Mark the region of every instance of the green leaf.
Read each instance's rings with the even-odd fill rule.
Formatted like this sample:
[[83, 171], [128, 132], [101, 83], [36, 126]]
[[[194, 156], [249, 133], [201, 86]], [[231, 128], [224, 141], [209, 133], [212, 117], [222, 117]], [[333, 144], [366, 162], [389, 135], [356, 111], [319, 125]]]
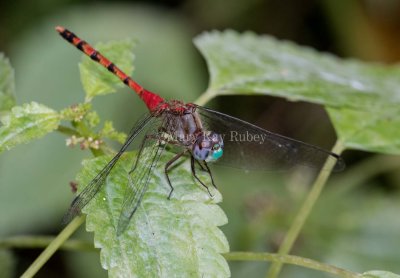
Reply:
[[[290, 100], [302, 100], [332, 106], [361, 108], [376, 107], [376, 101], [387, 102], [386, 97], [390, 96], [394, 99], [399, 91], [396, 76], [400, 74], [400, 66], [387, 67], [359, 62], [352, 60], [343, 60], [329, 54], [322, 54], [310, 48], [302, 47], [287, 41], [281, 41], [269, 36], [259, 36], [250, 32], [239, 34], [233, 31], [206, 33], [196, 38], [195, 43], [207, 61], [211, 77], [209, 88], [217, 94], [264, 94], [284, 97]], [[382, 91], [387, 92], [382, 96]]]
[[15, 104], [15, 90], [14, 71], [11, 66], [9, 60], [5, 57], [3, 53], [0, 53], [0, 112], [7, 111], [11, 109]]
[[[171, 171], [170, 177], [175, 189], [170, 201], [167, 197], [170, 190], [165, 178], [164, 171], [165, 163], [172, 158], [172, 154], [165, 151], [158, 163], [158, 167], [152, 171], [148, 189], [138, 209], [133, 216], [127, 229], [117, 238], [116, 229], [128, 180], [128, 173], [136, 155], [127, 154], [122, 157], [109, 176], [104, 187], [96, 196], [82, 211], [87, 214], [87, 230], [95, 232], [95, 246], [101, 249], [101, 262], [103, 267], [109, 271], [109, 277], [174, 277], [178, 274], [182, 277], [228, 277], [230, 273], [227, 263], [220, 253], [228, 252], [229, 248], [227, 241], [223, 234], [217, 227], [226, 223], [227, 219], [224, 212], [215, 204], [221, 201], [221, 196], [218, 191], [210, 189], [215, 196], [212, 200], [208, 194], [201, 185], [195, 183], [190, 171], [189, 163], [180, 164]], [[111, 157], [101, 157], [85, 161], [83, 170], [78, 176], [79, 184], [85, 185], [98, 173]], [[201, 178], [207, 182], [208, 176], [201, 174]]]
[[[79, 66], [81, 78], [86, 95], [87, 101], [98, 95], [103, 95], [116, 92], [116, 86], [120, 87], [124, 86], [123, 82], [98, 63], [95, 62], [85, 55]], [[100, 52], [127, 74], [131, 75], [133, 71], [133, 62], [134, 56], [132, 51], [134, 46], [134, 40], [124, 40], [122, 41], [116, 41], [96, 44], [96, 49]]]
[[371, 111], [343, 108], [328, 108], [327, 110], [332, 121], [338, 133], [338, 136], [347, 148], [391, 154], [400, 154], [400, 130], [397, 128], [400, 124], [400, 108], [392, 107], [389, 105], [382, 104]]
[[345, 147], [349, 148], [390, 153], [400, 153], [399, 129], [397, 128], [400, 121], [400, 88], [397, 83], [400, 75], [400, 66], [386, 66], [378, 64], [370, 64], [352, 60], [343, 60], [328, 54], [323, 54], [306, 47], [301, 47], [290, 42], [277, 40], [268, 36], [258, 36], [252, 33], [239, 34], [232, 31], [206, 33], [196, 38], [194, 42], [206, 59], [211, 76], [208, 93], [214, 96], [232, 94], [252, 94], [271, 95], [285, 98], [292, 101], [306, 101], [324, 105], [328, 110], [339, 137]]
[[31, 103], [20, 106], [13, 107], [10, 113], [4, 116], [2, 119], [3, 126], [0, 127], [0, 152], [1, 152], [22, 143], [26, 143], [32, 140], [43, 136], [57, 128], [60, 120], [59, 114], [53, 110], [41, 104], [33, 102]]
[[369, 271], [362, 274], [362, 277], [365, 278], [400, 278], [400, 275], [395, 274], [391, 272], [385, 271], [375, 270], [373, 271]]

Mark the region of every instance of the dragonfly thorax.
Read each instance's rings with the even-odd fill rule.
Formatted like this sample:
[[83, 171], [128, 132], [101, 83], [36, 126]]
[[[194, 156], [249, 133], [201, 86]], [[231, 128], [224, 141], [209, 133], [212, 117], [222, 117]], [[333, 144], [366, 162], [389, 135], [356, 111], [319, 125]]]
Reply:
[[198, 135], [196, 140], [193, 145], [192, 152], [195, 159], [208, 162], [213, 162], [217, 160], [221, 157], [223, 153], [223, 149], [224, 145], [222, 137], [220, 134], [214, 132], [208, 131], [209, 132], [204, 132]]
[[164, 121], [165, 132], [176, 142], [187, 147], [193, 145], [197, 139], [198, 134], [203, 133], [203, 128], [201, 120], [199, 116], [193, 107], [186, 107], [189, 108], [185, 110], [180, 107], [171, 107], [171, 109], [167, 110], [163, 113]]

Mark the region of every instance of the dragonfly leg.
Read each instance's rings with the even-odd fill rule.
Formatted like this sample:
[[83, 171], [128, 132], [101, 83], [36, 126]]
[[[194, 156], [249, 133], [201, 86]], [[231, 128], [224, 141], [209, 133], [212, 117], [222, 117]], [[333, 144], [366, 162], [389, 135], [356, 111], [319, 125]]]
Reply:
[[214, 181], [212, 173], [206, 162], [207, 161], [203, 161], [204, 165], [206, 169], [206, 173], [207, 171], [209, 175], [213, 186], [217, 189], [217, 187]]
[[195, 159], [192, 155], [191, 158], [191, 168], [193, 176], [195, 177], [198, 182], [200, 182], [201, 185], [207, 189], [208, 193], [212, 199], [214, 197], [209, 190], [208, 186], [204, 184], [201, 180], [196, 174], [195, 170], [195, 166], [194, 161], [195, 163]]
[[172, 159], [167, 162], [164, 169], [166, 178], [167, 178], [167, 181], [171, 189], [167, 199], [170, 199], [173, 191], [174, 191], [174, 188], [171, 183], [168, 172], [171, 165], [175, 162], [183, 155], [186, 153], [186, 150], [182, 152], [177, 154]]
[[206, 168], [201, 164], [199, 160], [195, 159], [198, 164], [200, 167], [202, 171], [204, 171], [208, 172]]
[[207, 163], [205, 162], [207, 161], [203, 161], [204, 165], [198, 160], [196, 160], [196, 161], [200, 167], [202, 171], [204, 171], [208, 173], [211, 179], [211, 181], [214, 187], [217, 188], [216, 184], [215, 183], [210, 169], [209, 168]]

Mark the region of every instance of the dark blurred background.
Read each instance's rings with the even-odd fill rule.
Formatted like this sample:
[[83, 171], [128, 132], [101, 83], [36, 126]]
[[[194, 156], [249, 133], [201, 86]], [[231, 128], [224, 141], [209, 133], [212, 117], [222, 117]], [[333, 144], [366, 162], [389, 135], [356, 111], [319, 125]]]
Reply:
[[[207, 88], [208, 75], [205, 63], [192, 43], [193, 37], [207, 30], [219, 29], [250, 30], [259, 34], [268, 34], [346, 58], [355, 58], [373, 62], [394, 63], [400, 58], [400, 0], [329, 0], [323, 1], [251, 0], [137, 1], [43, 0], [31, 1], [15, 0], [0, 2], [0, 51], [5, 52], [15, 69], [18, 105], [35, 100], [58, 110], [84, 100], [77, 66], [81, 54], [63, 41], [54, 30], [54, 25], [63, 25], [90, 42], [104, 41], [132, 37], [139, 41], [135, 51], [135, 78], [147, 88], [169, 98], [193, 101]], [[360, 272], [372, 269], [384, 269], [400, 273], [399, 210], [399, 174], [396, 159], [352, 151], [344, 153], [348, 167], [343, 173], [335, 174], [296, 243], [293, 253]], [[83, 158], [92, 156], [89, 152], [66, 148], [64, 135], [52, 134], [42, 139], [16, 148], [0, 155], [0, 236], [57, 234], [62, 228], [60, 221], [72, 198], [69, 182], [73, 180]], [[230, 221], [222, 228], [229, 240], [232, 251], [276, 251], [308, 189], [310, 178], [307, 174], [276, 175], [267, 173], [249, 174], [217, 169], [216, 177], [224, 198], [222, 205]], [[335, 141], [335, 133], [324, 110], [320, 106], [301, 102], [289, 102], [283, 99], [259, 96], [224, 96], [214, 100], [208, 105], [257, 124], [267, 129], [329, 149]], [[46, 264], [36, 277], [105, 277], [106, 273], [100, 266], [98, 253], [60, 251]], [[118, 130], [127, 131], [145, 109], [132, 94], [122, 93], [96, 99], [95, 104], [103, 119], [113, 119]], [[40, 253], [40, 249], [0, 250], [0, 277], [18, 277]], [[268, 263], [231, 262], [232, 277], [264, 277]], [[323, 273], [286, 265], [281, 277], [325, 277]], [[388, 165], [367, 179], [362, 177], [378, 163]], [[91, 235], [81, 230], [76, 237], [91, 241]]]

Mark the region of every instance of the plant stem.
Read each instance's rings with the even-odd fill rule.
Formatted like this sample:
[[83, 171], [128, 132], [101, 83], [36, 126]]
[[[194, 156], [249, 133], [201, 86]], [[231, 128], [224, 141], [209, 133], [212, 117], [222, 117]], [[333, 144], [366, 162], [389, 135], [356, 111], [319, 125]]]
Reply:
[[[54, 236], [14, 236], [9, 238], [0, 239], [0, 248], [44, 248], [48, 246], [55, 238]], [[73, 250], [92, 251], [96, 251], [91, 242], [84, 241], [71, 239], [66, 241], [61, 245], [59, 249], [66, 250]]]
[[199, 105], [202, 106], [206, 104], [209, 101], [216, 96], [216, 93], [212, 90], [209, 89], [201, 95], [200, 96], [194, 103]]
[[84, 216], [80, 216], [74, 218], [58, 235], [46, 248], [34, 262], [30, 266], [20, 278], [24, 278], [33, 277], [40, 269], [58, 249], [71, 235], [84, 221], [85, 217]]
[[[312, 210], [321, 193], [332, 170], [335, 165], [335, 159], [329, 157], [325, 163], [323, 167], [316, 179], [311, 189], [297, 214], [282, 243], [277, 254], [281, 255], [287, 255], [290, 251], [302, 228], [304, 224]], [[276, 278], [279, 274], [282, 267], [282, 262], [273, 262], [267, 274], [267, 278]], [[343, 144], [338, 140], [332, 150], [335, 153], [340, 154], [344, 148]]]
[[236, 252], [225, 253], [224, 256], [227, 260], [234, 260], [257, 261], [272, 261], [276, 263], [283, 264], [289, 264], [296, 265], [304, 267], [311, 269], [317, 270], [336, 275], [340, 277], [347, 278], [358, 278], [363, 276], [361, 274], [350, 271], [327, 264], [322, 263], [314, 260], [297, 256], [289, 255], [283, 255], [267, 253]]
[[74, 135], [78, 135], [79, 137], [79, 132], [76, 130], [72, 128], [66, 126], [60, 125], [59, 125], [57, 129], [57, 131], [63, 134], [70, 136]]

